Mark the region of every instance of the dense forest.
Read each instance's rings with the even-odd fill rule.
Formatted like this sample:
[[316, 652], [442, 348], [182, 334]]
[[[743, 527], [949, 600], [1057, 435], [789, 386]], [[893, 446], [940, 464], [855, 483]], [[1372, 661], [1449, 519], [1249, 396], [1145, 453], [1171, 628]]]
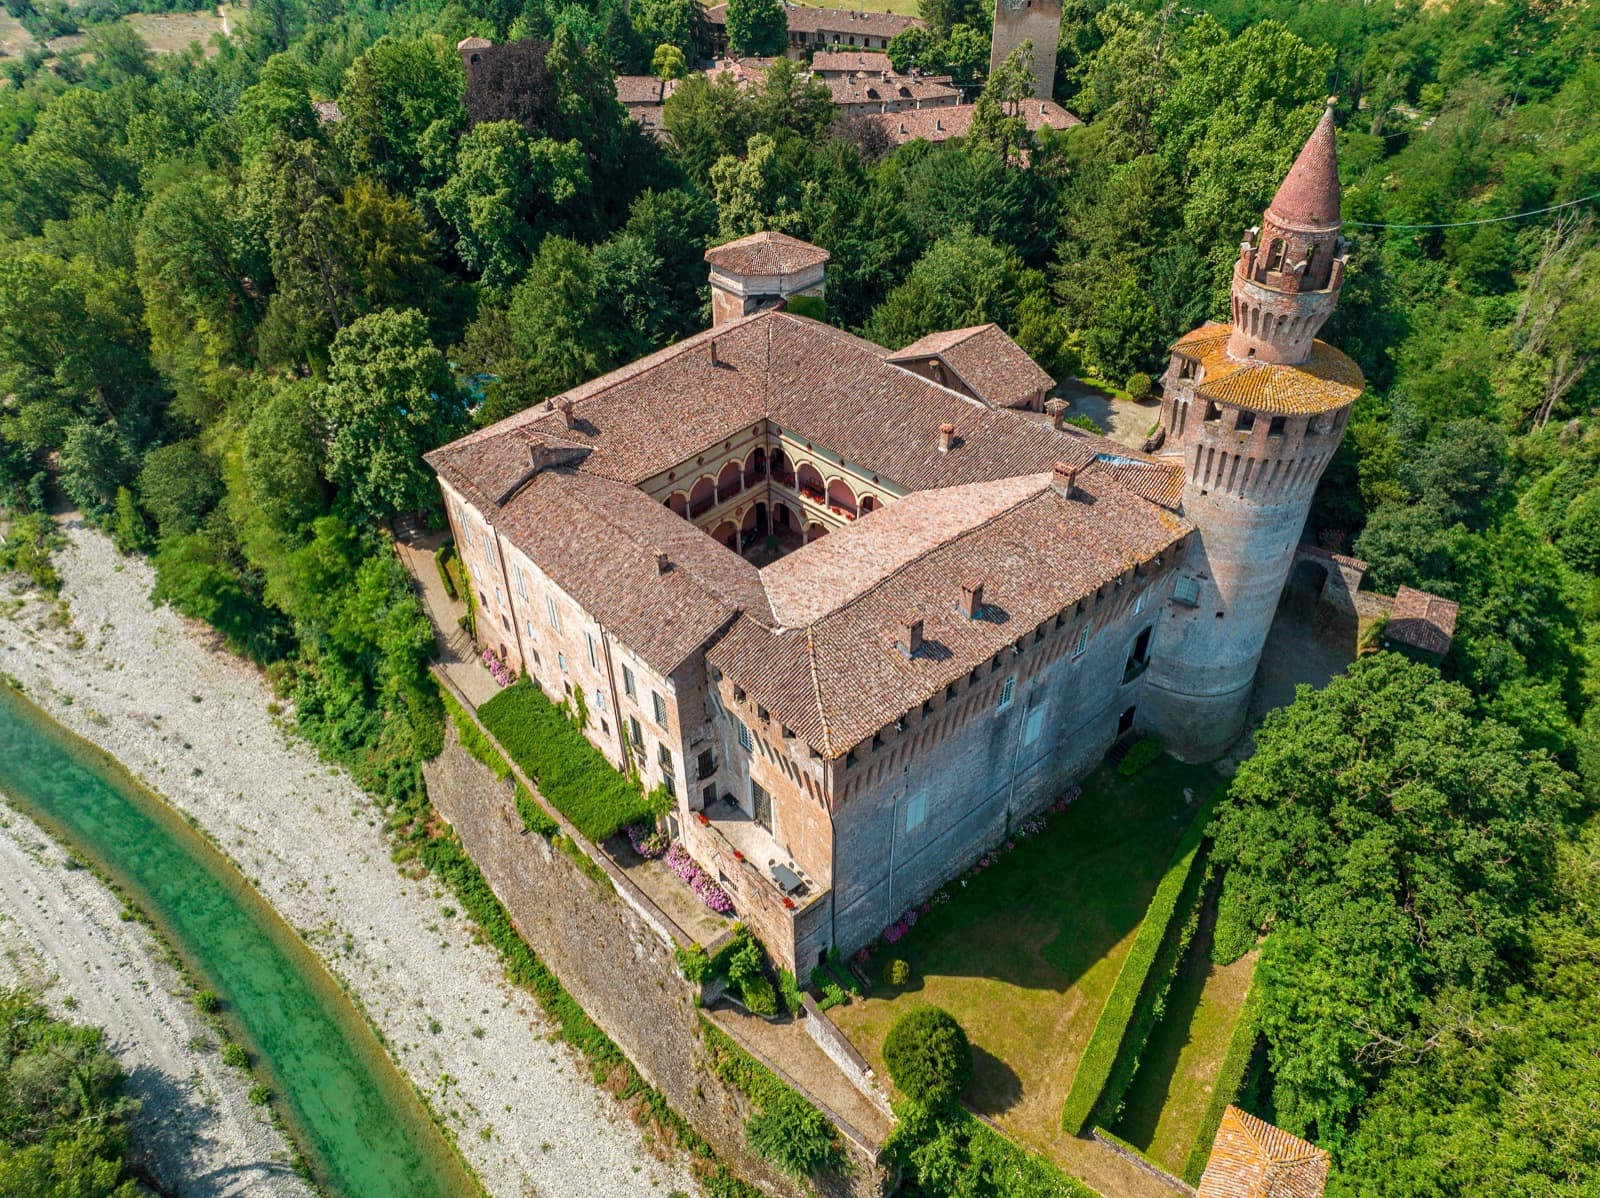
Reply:
[[[1221, 815], [1217, 857], [1228, 865], [1218, 949], [1242, 953], [1261, 935], [1267, 1069], [1253, 1100], [1262, 1113], [1334, 1152], [1333, 1194], [1580, 1194], [1600, 1175], [1599, 841], [1588, 817], [1600, 782], [1600, 369], [1600, 237], [1591, 200], [1600, 188], [1600, 7], [1575, 4], [1428, 5], [1388, 0], [1203, 0], [1187, 9], [1068, 0], [1054, 94], [1088, 123], [1030, 146], [1013, 111], [1014, 71], [986, 80], [988, 12], [977, 0], [924, 0], [929, 31], [898, 41], [895, 55], [969, 79], [982, 109], [966, 142], [891, 149], [873, 124], [837, 117], [825, 90], [783, 61], [751, 90], [690, 75], [665, 105], [663, 142], [643, 135], [614, 100], [615, 73], [678, 69], [704, 55], [706, 30], [695, 0], [261, 0], [214, 46], [155, 58], [116, 11], [17, 4], [43, 30], [50, 12], [87, 30], [82, 48], [8, 62], [0, 101], [0, 499], [11, 527], [0, 560], [48, 585], [51, 490], [156, 567], [158, 600], [211, 624], [292, 700], [299, 731], [401, 809], [418, 793], [418, 759], [439, 746], [443, 711], [425, 668], [434, 636], [385, 540], [397, 515], [439, 516], [423, 450], [704, 327], [706, 245], [761, 229], [783, 229], [831, 250], [827, 319], [895, 347], [936, 329], [997, 320], [1051, 372], [1112, 382], [1160, 370], [1168, 341], [1206, 317], [1224, 317], [1233, 256], [1333, 93], [1337, 95], [1351, 271], [1327, 339], [1356, 357], [1369, 382], [1319, 498], [1311, 531], [1325, 546], [1365, 557], [1378, 590], [1409, 583], [1461, 601], [1456, 644], [1439, 670], [1382, 657], [1270, 720]], [[526, 39], [468, 97], [456, 41]], [[771, 39], [773, 0], [738, 0], [735, 38]]]

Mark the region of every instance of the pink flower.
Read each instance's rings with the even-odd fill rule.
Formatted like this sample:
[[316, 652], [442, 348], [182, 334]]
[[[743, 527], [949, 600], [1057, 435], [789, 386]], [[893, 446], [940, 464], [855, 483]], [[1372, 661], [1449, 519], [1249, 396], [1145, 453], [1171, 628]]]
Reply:
[[932, 909], [932, 902], [924, 902], [921, 906], [920, 910], [923, 915], [929, 914]]

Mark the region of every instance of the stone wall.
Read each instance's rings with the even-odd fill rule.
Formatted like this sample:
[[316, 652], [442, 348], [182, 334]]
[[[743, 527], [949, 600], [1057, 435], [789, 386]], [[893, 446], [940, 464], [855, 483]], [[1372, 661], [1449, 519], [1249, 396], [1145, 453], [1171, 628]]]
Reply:
[[[428, 791], [435, 808], [452, 825], [528, 944], [545, 961], [584, 1010], [617, 1042], [644, 1078], [702, 1135], [735, 1173], [784, 1198], [801, 1198], [804, 1190], [747, 1149], [742, 1124], [751, 1111], [748, 1100], [713, 1074], [699, 1030], [698, 987], [682, 978], [670, 939], [618, 894], [585, 877], [571, 860], [541, 837], [526, 832], [514, 806], [512, 788], [460, 749], [453, 735], [443, 754], [424, 768]], [[816, 1189], [831, 1198], [863, 1198], [882, 1193], [882, 1172], [854, 1149], [851, 1176], [825, 1179]]]

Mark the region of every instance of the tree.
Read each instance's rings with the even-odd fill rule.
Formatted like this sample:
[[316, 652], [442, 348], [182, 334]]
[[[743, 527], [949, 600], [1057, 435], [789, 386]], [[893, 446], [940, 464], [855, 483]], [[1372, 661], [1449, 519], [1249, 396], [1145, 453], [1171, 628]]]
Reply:
[[968, 25], [987, 33], [992, 17], [992, 9], [981, 0], [919, 0], [918, 13], [935, 38], [945, 39], [957, 25]]
[[802, 180], [795, 156], [781, 153], [779, 143], [768, 134], [759, 133], [751, 137], [744, 158], [725, 156], [711, 170], [712, 187], [718, 210], [720, 236], [726, 240], [765, 230], [787, 231], [799, 228], [799, 205]]
[[467, 114], [462, 102], [465, 83], [461, 59], [442, 37], [434, 34], [414, 39], [385, 35], [355, 59], [348, 69], [338, 98], [342, 118], [336, 126], [336, 139], [355, 171], [371, 173], [383, 182], [407, 193], [428, 180], [419, 151], [425, 135], [434, 125], [453, 134], [465, 127]]
[[891, 65], [897, 73], [909, 74], [914, 67], [920, 66], [923, 57], [935, 40], [926, 27], [913, 24], [891, 38], [887, 50]]
[[669, 45], [681, 52], [686, 63], [697, 61], [705, 56], [710, 41], [703, 8], [694, 0], [637, 0], [630, 6], [629, 13], [638, 37], [644, 45], [657, 47]]
[[249, 512], [265, 520], [274, 529], [294, 534], [325, 510], [326, 501], [323, 471], [325, 440], [315, 406], [315, 384], [293, 383], [272, 389], [255, 405], [242, 437], [240, 451], [240, 481]]
[[60, 454], [60, 486], [90, 520], [103, 518], [112, 511], [118, 489], [129, 481], [133, 472], [132, 454], [113, 426], [80, 421], [68, 430]]
[[348, 506], [376, 523], [402, 512], [436, 509], [440, 502], [437, 487], [420, 455], [450, 439], [460, 426], [462, 411], [447, 364], [428, 336], [426, 321], [419, 311], [385, 310], [362, 317], [338, 334], [331, 349], [328, 385], [316, 396], [316, 409], [328, 433], [327, 470]]
[[155, 519], [161, 539], [193, 533], [222, 495], [222, 481], [214, 464], [202, 451], [197, 440], [189, 439], [154, 448], [146, 454], [138, 476], [138, 494], [144, 509]]
[[934, 1005], [916, 1006], [896, 1018], [885, 1038], [883, 1049], [885, 1062], [895, 1086], [911, 1100], [923, 1107], [942, 1107], [957, 1101], [970, 1082], [972, 1073], [972, 1052], [965, 1031], [949, 1013]]
[[677, 46], [664, 43], [657, 46], [652, 57], [651, 73], [664, 81], [680, 80], [687, 72], [687, 64], [684, 54]]
[[234, 121], [239, 131], [241, 154], [248, 160], [263, 146], [280, 136], [292, 142], [308, 139], [317, 134], [317, 119], [310, 100], [310, 74], [303, 62], [293, 54], [274, 54], [263, 65], [257, 81], [241, 93], [234, 111]]
[[739, 57], [783, 54], [788, 37], [787, 17], [780, 0], [729, 0], [725, 17], [730, 52]]
[[1422, 1019], [1427, 1004], [1458, 988], [1467, 996], [1495, 993], [1515, 977], [1528, 948], [1528, 918], [1546, 892], [1560, 826], [1578, 799], [1569, 779], [1546, 753], [1526, 750], [1515, 731], [1495, 720], [1474, 718], [1475, 701], [1464, 686], [1442, 680], [1432, 668], [1387, 653], [1361, 658], [1319, 692], [1302, 688], [1291, 706], [1269, 714], [1213, 823], [1215, 861], [1225, 871], [1217, 934], [1218, 951], [1234, 955], [1251, 945], [1258, 930], [1269, 933], [1258, 970], [1278, 1121], [1291, 1130], [1336, 1138], [1388, 1062], [1421, 1052], [1439, 1029]]
[[1035, 80], [1031, 68], [1033, 42], [1025, 40], [1003, 60], [986, 82], [975, 109], [967, 140], [969, 146], [991, 150], [1007, 162], [1020, 162], [1022, 152], [1030, 140], [1026, 121], [1022, 114], [1022, 105], [1032, 99]]

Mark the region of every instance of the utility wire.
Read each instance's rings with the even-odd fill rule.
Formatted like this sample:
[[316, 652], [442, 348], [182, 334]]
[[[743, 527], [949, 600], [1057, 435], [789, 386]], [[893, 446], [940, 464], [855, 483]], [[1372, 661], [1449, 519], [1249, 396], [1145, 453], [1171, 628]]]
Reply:
[[1465, 221], [1425, 224], [1383, 224], [1348, 220], [1341, 222], [1346, 225], [1378, 229], [1440, 229], [1482, 225], [1513, 220], [1549, 213], [1600, 199], [1600, 192], [1589, 196], [1552, 206], [1526, 212]]

